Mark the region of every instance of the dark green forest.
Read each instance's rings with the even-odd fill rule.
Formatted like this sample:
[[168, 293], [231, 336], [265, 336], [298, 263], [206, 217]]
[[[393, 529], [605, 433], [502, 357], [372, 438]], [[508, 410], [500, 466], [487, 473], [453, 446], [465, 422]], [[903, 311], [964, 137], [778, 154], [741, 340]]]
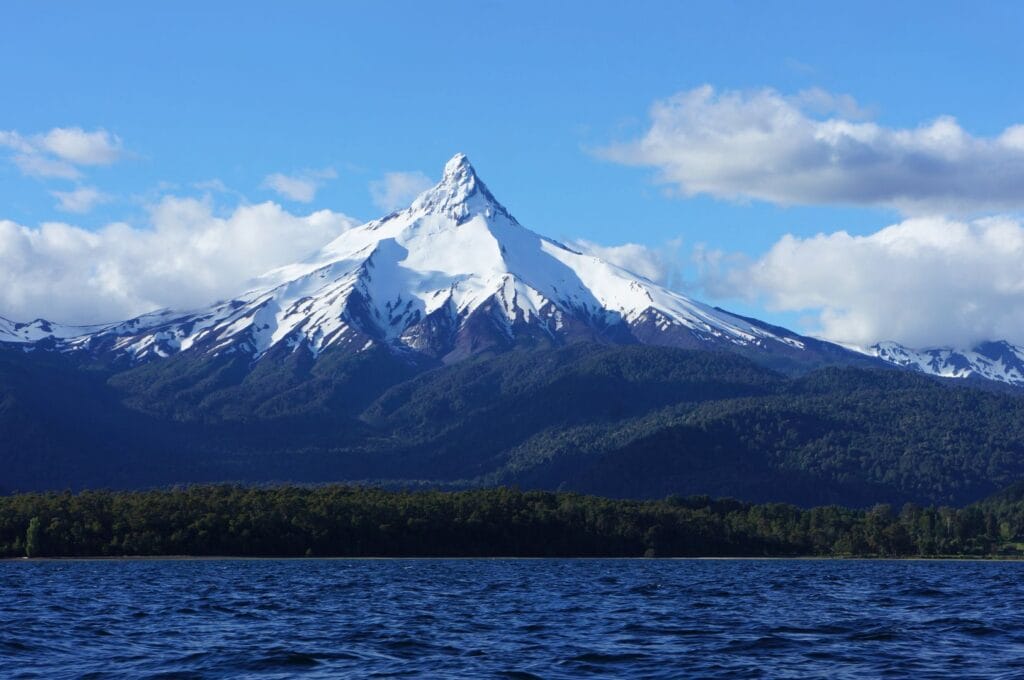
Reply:
[[1020, 391], [986, 391], [967, 381], [942, 381], [900, 370], [830, 366], [795, 374], [780, 373], [734, 354], [655, 347], [581, 344], [551, 349], [532, 349], [471, 358], [450, 366], [414, 365], [386, 351], [347, 355], [327, 353], [317, 359], [300, 352], [250, 363], [243, 356], [176, 357], [135, 367], [81, 364], [55, 353], [0, 352], [0, 493], [89, 488], [137, 489], [196, 483], [311, 484], [337, 482], [398, 488], [466, 489], [501, 486], [638, 499], [701, 495], [797, 505], [867, 507], [877, 503], [966, 506], [1024, 478], [1024, 397]]
[[360, 557], [415, 556], [510, 556], [533, 557], [576, 556], [974, 556], [1017, 555], [1024, 539], [1024, 486], [1017, 485], [980, 503], [963, 508], [878, 505], [861, 511], [833, 506], [804, 509], [785, 504], [751, 504], [729, 499], [671, 497], [655, 501], [618, 500], [570, 493], [554, 493], [503, 488], [458, 492], [398, 491], [346, 486], [300, 487], [252, 487], [213, 485], [140, 492], [91, 491], [0, 496], [0, 557], [143, 556], [321, 556]]

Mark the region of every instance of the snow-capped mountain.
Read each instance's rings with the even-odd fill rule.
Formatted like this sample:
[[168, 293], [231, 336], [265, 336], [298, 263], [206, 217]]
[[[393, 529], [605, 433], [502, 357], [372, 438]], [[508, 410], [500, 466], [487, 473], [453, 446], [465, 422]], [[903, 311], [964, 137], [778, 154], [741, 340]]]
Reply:
[[416, 198], [410, 207], [344, 232], [307, 260], [270, 271], [255, 281], [248, 293], [192, 311], [161, 310], [119, 323], [91, 326], [67, 326], [41, 320], [20, 324], [0, 317], [0, 343], [104, 357], [134, 364], [182, 353], [216, 355], [242, 352], [253, 359], [301, 351], [317, 356], [328, 349], [356, 353], [378, 346], [450, 362], [483, 351], [528, 344], [560, 344], [577, 340], [739, 350], [753, 356], [807, 364], [835, 363], [888, 364], [947, 378], [977, 377], [1024, 386], [1024, 349], [1005, 343], [985, 343], [967, 352], [950, 349], [913, 350], [891, 342], [855, 351], [705, 305], [590, 254], [583, 253], [525, 228], [499, 203], [477, 175], [466, 156], [458, 153], [445, 166], [442, 181]]
[[1004, 341], [982, 343], [969, 350], [961, 350], [950, 348], [939, 348], [915, 350], [893, 342], [880, 343], [869, 347], [869, 353], [889, 363], [919, 371], [931, 375], [948, 378], [980, 378], [1024, 387], [1024, 348]]
[[39, 345], [69, 352], [84, 351], [126, 358], [134, 362], [185, 352], [219, 353], [244, 352], [258, 358], [270, 353], [307, 349], [315, 355], [331, 347], [356, 352], [380, 344], [449, 361], [487, 349], [539, 341], [561, 342], [582, 339], [691, 347], [719, 345], [787, 352], [804, 352], [809, 339], [704, 305], [594, 256], [573, 249], [524, 228], [490, 193], [465, 156], [459, 153], [446, 164], [441, 182], [418, 197], [408, 208], [347, 231], [305, 261], [274, 270], [261, 277], [247, 294], [203, 309], [186, 312], [160, 311], [121, 323], [89, 327], [61, 326], [40, 320], [20, 325], [0, 318], [0, 341]]

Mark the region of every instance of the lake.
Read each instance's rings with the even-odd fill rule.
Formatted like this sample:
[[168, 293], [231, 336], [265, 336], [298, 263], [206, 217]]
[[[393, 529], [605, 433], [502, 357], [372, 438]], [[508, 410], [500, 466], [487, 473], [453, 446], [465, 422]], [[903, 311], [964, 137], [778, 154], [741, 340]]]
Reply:
[[436, 677], [722, 677], [1024, 677], [1024, 563], [957, 561], [673, 560], [222, 560], [70, 561], [11, 561], [0, 563], [0, 677], [312, 677], [420, 675]]

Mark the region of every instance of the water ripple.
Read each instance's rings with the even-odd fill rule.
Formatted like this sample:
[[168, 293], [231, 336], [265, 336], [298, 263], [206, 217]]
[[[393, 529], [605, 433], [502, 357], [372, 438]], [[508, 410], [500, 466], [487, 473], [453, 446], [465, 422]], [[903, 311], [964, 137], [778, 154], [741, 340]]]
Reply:
[[0, 562], [0, 677], [141, 677], [146, 678], [399, 676], [541, 678], [593, 675], [662, 678], [949, 676], [964, 678], [1020, 677], [1024, 669], [1024, 564], [1003, 562], [748, 561], [652, 560], [174, 560], [162, 561]]

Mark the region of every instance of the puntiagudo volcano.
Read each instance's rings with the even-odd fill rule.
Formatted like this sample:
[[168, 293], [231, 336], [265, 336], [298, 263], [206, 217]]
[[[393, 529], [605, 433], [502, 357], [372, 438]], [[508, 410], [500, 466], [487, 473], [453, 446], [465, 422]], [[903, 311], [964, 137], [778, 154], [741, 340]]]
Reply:
[[701, 494], [798, 503], [971, 502], [1024, 477], [1024, 350], [998, 340], [970, 348], [910, 349], [890, 343], [854, 350], [702, 304], [634, 273], [531, 231], [520, 224], [481, 181], [467, 158], [459, 153], [445, 165], [443, 179], [405, 209], [349, 230], [301, 262], [267, 272], [238, 297], [190, 311], [161, 310], [119, 323], [76, 328], [45, 320], [21, 323], [0, 319], [0, 491], [98, 487], [135, 488], [191, 482], [372, 482], [391, 486], [455, 488], [503, 484], [631, 497]]

